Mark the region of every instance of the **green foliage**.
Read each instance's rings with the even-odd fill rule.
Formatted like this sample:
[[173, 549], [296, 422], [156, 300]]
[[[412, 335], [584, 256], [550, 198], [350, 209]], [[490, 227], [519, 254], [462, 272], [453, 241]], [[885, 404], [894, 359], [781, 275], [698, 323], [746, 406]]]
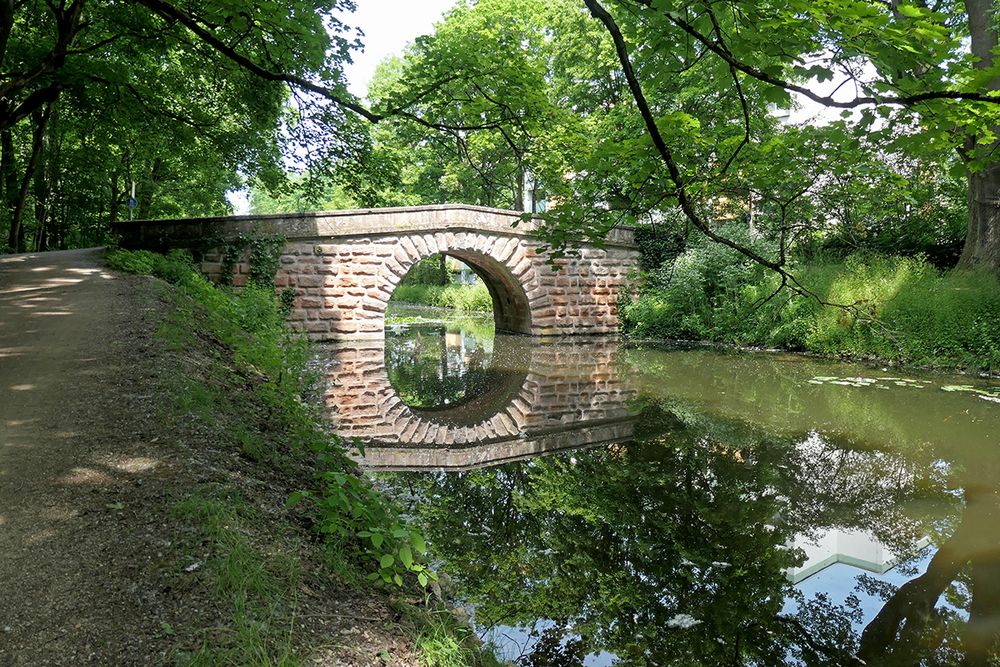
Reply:
[[457, 622], [448, 611], [439, 611], [426, 614], [418, 621], [423, 628], [416, 638], [416, 646], [421, 653], [426, 667], [498, 667], [502, 664], [488, 651], [484, 651], [472, 629]]
[[1000, 369], [1000, 282], [992, 275], [976, 272], [941, 272], [922, 259], [856, 254], [843, 261], [817, 261], [796, 267], [795, 271], [802, 284], [825, 301], [847, 307], [824, 306], [814, 298], [795, 295], [785, 291], [775, 294], [779, 284], [777, 276], [737, 258], [733, 252], [719, 247], [699, 246], [686, 251], [650, 277], [641, 297], [622, 308], [623, 329], [631, 335], [648, 338], [709, 340], [731, 344], [773, 347], [855, 357], [870, 357], [902, 363], [953, 366], [979, 370]]
[[485, 284], [481, 280], [471, 285], [463, 285], [454, 284], [445, 286], [421, 284], [402, 284], [395, 289], [391, 298], [395, 301], [405, 303], [419, 304], [453, 309], [459, 312], [491, 312], [493, 307], [492, 298]]
[[192, 523], [200, 538], [196, 545], [183, 545], [201, 551], [207, 546], [205, 562], [185, 560], [178, 565], [179, 571], [196, 564], [206, 572], [212, 583], [215, 597], [231, 608], [230, 634], [223, 640], [208, 642], [191, 654], [179, 656], [181, 664], [190, 666], [228, 664], [251, 665], [296, 665], [301, 663], [292, 653], [289, 640], [295, 630], [296, 599], [301, 579], [300, 564], [291, 545], [266, 549], [253, 543], [250, 527], [261, 517], [239, 494], [230, 492], [208, 495], [194, 494], [177, 504], [172, 511], [179, 520]]
[[427, 552], [422, 533], [409, 528], [394, 506], [375, 490], [365, 478], [345, 470], [343, 452], [336, 443], [329, 440], [325, 442], [315, 441], [313, 446], [317, 454], [319, 489], [296, 492], [289, 499], [289, 505], [294, 506], [304, 501], [308, 502], [315, 516], [317, 530], [338, 549], [345, 549], [366, 559], [375, 569], [367, 575], [370, 581], [379, 580], [402, 587], [406, 575], [413, 575], [422, 588], [438, 577], [424, 562]]
[[343, 186], [316, 178], [307, 173], [287, 175], [286, 179], [277, 183], [266, 182], [259, 180], [252, 183], [250, 191], [250, 209], [252, 214], [274, 214], [320, 210], [327, 211], [357, 208], [357, 203], [353, 197], [346, 192]]
[[274, 287], [274, 279], [280, 264], [281, 252], [285, 244], [285, 237], [278, 235], [240, 234], [236, 238], [220, 241], [223, 255], [220, 272], [227, 284], [231, 284], [235, 266], [245, 258], [250, 268], [248, 282], [259, 287]]
[[[140, 218], [230, 214], [226, 193], [250, 180], [272, 188], [280, 184], [285, 156], [323, 173], [333, 161], [346, 166], [367, 152], [368, 137], [361, 120], [341, 106], [299, 96], [292, 110], [290, 85], [251, 73], [255, 67], [298, 76], [327, 87], [332, 97], [350, 101], [341, 69], [359, 43], [353, 30], [343, 23], [354, 3], [338, 0], [317, 3], [288, 0], [278, 2], [118, 3], [102, 0], [66, 3], [18, 2], [4, 15], [0, 55], [5, 71], [31, 74], [5, 79], [0, 129], [10, 133], [11, 149], [2, 148], [12, 179], [0, 179], [0, 234], [6, 234], [12, 218], [7, 207], [19, 197], [24, 205], [22, 248], [61, 248], [96, 245], [104, 242], [111, 223], [125, 219], [133, 182], [138, 206], [133, 214]], [[32, 175], [28, 160], [36, 127], [42, 134], [41, 151]], [[23, 199], [18, 194], [22, 180], [31, 186]], [[43, 127], [40, 111], [46, 108], [51, 112]]]
[[[318, 531], [351, 559], [371, 571], [368, 577], [401, 586], [406, 575], [424, 586], [436, 576], [426, 565], [426, 548], [420, 533], [407, 527], [394, 505], [374, 490], [345, 453], [340, 440], [326, 431], [317, 405], [304, 399], [314, 386], [315, 376], [308, 370], [309, 350], [305, 339], [289, 331], [273, 289], [253, 281], [241, 290], [215, 286], [202, 276], [182, 253], [161, 254], [118, 250], [109, 253], [108, 262], [114, 268], [161, 276], [173, 282], [177, 296], [177, 320], [173, 329], [174, 344], [180, 347], [190, 344], [191, 336], [208, 335], [231, 357], [232, 370], [254, 384], [254, 394], [265, 407], [264, 423], [231, 425], [232, 435], [246, 456], [280, 465], [283, 459], [302, 460], [311, 458], [310, 464], [316, 471], [316, 488], [302, 490], [289, 497], [289, 506], [304, 504]], [[201, 411], [218, 411], [228, 398], [210, 390], [202, 392]]]
[[450, 275], [447, 268], [442, 268], [442, 255], [434, 254], [419, 261], [409, 270], [400, 283], [402, 285], [447, 285], [450, 281]]

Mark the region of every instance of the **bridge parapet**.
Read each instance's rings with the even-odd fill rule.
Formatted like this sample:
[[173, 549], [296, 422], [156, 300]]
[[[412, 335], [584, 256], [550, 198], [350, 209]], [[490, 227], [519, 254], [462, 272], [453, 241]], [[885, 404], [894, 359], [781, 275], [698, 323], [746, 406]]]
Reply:
[[[135, 222], [116, 225], [123, 247], [165, 250], [178, 247], [199, 249], [204, 271], [211, 277], [220, 279], [224, 264], [220, 245], [242, 234], [280, 235], [287, 239], [275, 283], [279, 289], [290, 288], [297, 294], [290, 322], [317, 340], [377, 338], [384, 334], [384, 312], [394, 289], [417, 261], [439, 252], [465, 262], [482, 278], [490, 292], [498, 331], [538, 336], [601, 335], [617, 332], [617, 303], [620, 293], [628, 289], [628, 277], [639, 265], [631, 229], [613, 229], [602, 249], [586, 244], [578, 248], [577, 256], [549, 263], [536, 236], [538, 221], [523, 221], [517, 212], [462, 205], [435, 206]], [[245, 264], [237, 266], [233, 285], [245, 284], [249, 270]]]

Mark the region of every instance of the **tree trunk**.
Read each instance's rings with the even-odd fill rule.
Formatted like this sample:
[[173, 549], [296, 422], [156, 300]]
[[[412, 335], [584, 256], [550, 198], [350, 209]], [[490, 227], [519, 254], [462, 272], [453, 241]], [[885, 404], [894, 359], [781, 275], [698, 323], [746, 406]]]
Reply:
[[108, 220], [109, 228], [113, 226], [117, 221], [118, 217], [119, 181], [118, 173], [114, 171], [111, 175], [109, 209]]
[[35, 229], [35, 250], [41, 252], [47, 250], [48, 241], [47, 222], [47, 208], [49, 193], [49, 185], [47, 169], [43, 168], [36, 170], [33, 189]]
[[151, 205], [157, 185], [161, 178], [162, 174], [163, 160], [158, 157], [154, 159], [149, 180], [138, 197], [139, 201], [139, 205], [137, 213], [138, 219], [145, 220], [149, 218]]
[[12, 212], [8, 238], [8, 246], [11, 252], [23, 252], [25, 248], [25, 232], [22, 222], [24, 210], [28, 194], [36, 168], [41, 157], [46, 126], [52, 110], [52, 103], [50, 103], [41, 110], [32, 113], [33, 128], [31, 152], [24, 171], [20, 186], [17, 191]]
[[[14, 205], [14, 200], [17, 189], [17, 180], [13, 134], [10, 129], [0, 130], [0, 192], [2, 196], [0, 200], [0, 220], [9, 233]], [[2, 244], [2, 237], [0, 237], [0, 244]]]
[[524, 212], [524, 184], [525, 176], [524, 169], [520, 165], [516, 171], [514, 194], [514, 200], [513, 209], [520, 212]]
[[12, 32], [14, 20], [14, 4], [13, 0], [0, 0], [0, 70], [2, 70], [6, 59], [6, 55], [10, 36]]
[[[969, 215], [966, 242], [958, 264], [959, 268], [986, 267], [1000, 274], [1000, 162], [994, 161], [968, 176], [968, 195]], [[980, 69], [990, 69], [994, 63], [994, 54], [1000, 40], [994, 21], [993, 0], [965, 0], [970, 33], [970, 46], [972, 54], [978, 59], [974, 66]], [[1000, 90], [1000, 76], [996, 76], [985, 87], [993, 91]], [[971, 157], [971, 150], [975, 145], [976, 137], [969, 137], [966, 142], [965, 156]], [[996, 149], [1000, 142], [996, 142], [992, 148]]]
[[968, 213], [969, 217], [966, 241], [958, 264], [959, 268], [986, 267], [1000, 273], [1000, 163], [989, 166], [968, 176]]

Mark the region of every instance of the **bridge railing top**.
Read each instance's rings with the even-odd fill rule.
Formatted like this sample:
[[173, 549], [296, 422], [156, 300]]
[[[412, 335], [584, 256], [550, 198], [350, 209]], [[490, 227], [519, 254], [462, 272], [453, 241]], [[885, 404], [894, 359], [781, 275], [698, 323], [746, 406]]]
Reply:
[[[447, 231], [474, 231], [519, 236], [532, 236], [540, 226], [538, 219], [522, 220], [520, 212], [463, 204], [436, 205], [309, 212], [129, 221], [118, 222], [113, 227], [127, 247], [167, 247], [200, 240], [231, 237], [243, 233], [279, 234], [290, 240], [356, 237], [389, 236], [405, 233]], [[605, 244], [616, 246], [634, 247], [633, 229], [622, 227], [610, 231]]]

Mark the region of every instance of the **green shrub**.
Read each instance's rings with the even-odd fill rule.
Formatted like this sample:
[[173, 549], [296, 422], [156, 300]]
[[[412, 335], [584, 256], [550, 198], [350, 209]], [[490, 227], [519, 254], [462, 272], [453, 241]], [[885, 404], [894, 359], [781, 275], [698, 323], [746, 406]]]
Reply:
[[447, 271], [442, 272], [441, 267], [441, 256], [438, 254], [434, 254], [419, 261], [411, 268], [401, 281], [401, 285], [445, 285], [450, 281], [450, 277]]
[[446, 286], [432, 285], [414, 285], [402, 284], [397, 287], [392, 296], [393, 300], [398, 302], [419, 304], [453, 309], [460, 312], [488, 312], [492, 310], [492, 298], [484, 283], [478, 281], [471, 285], [450, 285]]
[[815, 298], [784, 291], [769, 299], [780, 283], [775, 273], [751, 265], [725, 248], [701, 247], [689, 249], [652, 275], [637, 300], [625, 304], [620, 313], [624, 332], [644, 338], [694, 339], [859, 357], [870, 356], [903, 363], [950, 366], [981, 370], [1000, 370], [1000, 281], [988, 273], [939, 271], [922, 258], [878, 256], [863, 252], [841, 261], [816, 261], [790, 268], [803, 284], [821, 300], [847, 307], [824, 306]]

